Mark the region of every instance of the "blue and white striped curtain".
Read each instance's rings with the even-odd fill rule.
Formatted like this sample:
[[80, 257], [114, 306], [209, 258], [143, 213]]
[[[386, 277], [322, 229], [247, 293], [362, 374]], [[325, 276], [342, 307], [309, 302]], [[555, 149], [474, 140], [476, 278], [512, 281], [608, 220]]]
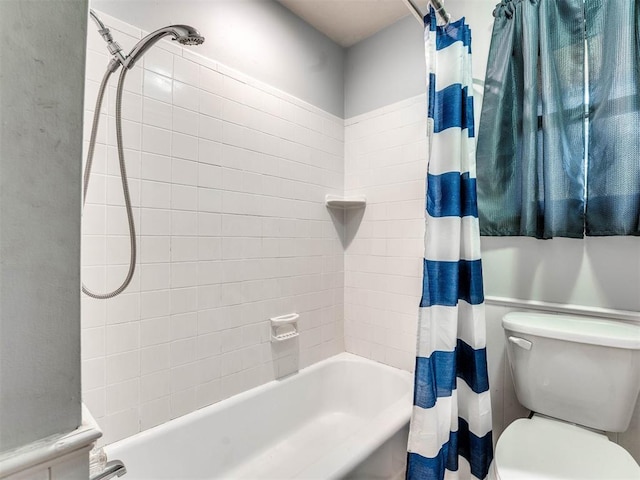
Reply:
[[486, 360], [486, 341], [479, 229], [476, 195], [475, 148], [471, 63], [471, 32], [464, 18], [447, 26], [437, 26], [435, 14], [432, 8], [425, 20], [425, 45], [428, 75], [428, 110], [429, 156], [427, 180], [425, 251], [422, 300], [420, 305], [414, 400], [408, 448], [407, 478], [413, 480], [486, 478], [493, 456], [491, 409]]

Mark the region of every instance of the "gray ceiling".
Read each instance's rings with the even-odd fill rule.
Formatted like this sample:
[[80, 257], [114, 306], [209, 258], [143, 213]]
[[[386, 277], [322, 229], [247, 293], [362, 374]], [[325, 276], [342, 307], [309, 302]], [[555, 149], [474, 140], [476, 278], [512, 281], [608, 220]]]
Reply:
[[[348, 47], [394, 23], [405, 16], [410, 15], [410, 11], [402, 0], [277, 0], [284, 6], [343, 47]], [[415, 2], [422, 10], [426, 10], [427, 0]]]

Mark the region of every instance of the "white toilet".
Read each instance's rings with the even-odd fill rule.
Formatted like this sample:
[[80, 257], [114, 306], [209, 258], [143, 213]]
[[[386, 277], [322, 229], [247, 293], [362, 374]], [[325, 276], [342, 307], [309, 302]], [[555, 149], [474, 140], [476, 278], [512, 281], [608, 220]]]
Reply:
[[506, 336], [508, 358], [519, 402], [534, 413], [529, 419], [519, 419], [508, 426], [498, 440], [489, 478], [503, 480], [587, 480], [640, 479], [640, 467], [626, 450], [608, 439], [604, 432], [624, 432], [628, 427], [640, 389], [640, 326], [580, 317], [515, 312], [504, 315], [503, 326]]

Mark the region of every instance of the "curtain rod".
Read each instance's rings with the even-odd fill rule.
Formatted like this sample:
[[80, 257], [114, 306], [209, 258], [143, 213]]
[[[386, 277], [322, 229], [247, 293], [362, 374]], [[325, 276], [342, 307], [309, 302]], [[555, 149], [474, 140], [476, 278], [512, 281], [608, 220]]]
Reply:
[[[429, 0], [429, 2], [434, 8], [437, 14], [448, 24], [450, 20], [451, 16], [449, 13], [447, 13], [441, 0]], [[424, 17], [418, 8], [413, 2], [412, 0], [402, 0], [404, 3], [414, 16], [420, 23], [422, 25], [424, 21]]]

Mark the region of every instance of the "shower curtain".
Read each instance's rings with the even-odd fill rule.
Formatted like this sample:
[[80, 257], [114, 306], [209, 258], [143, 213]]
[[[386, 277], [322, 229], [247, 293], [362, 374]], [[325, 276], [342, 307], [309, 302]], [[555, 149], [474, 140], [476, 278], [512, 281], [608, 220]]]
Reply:
[[431, 9], [425, 19], [425, 45], [427, 69], [429, 156], [427, 175], [425, 250], [422, 299], [420, 304], [414, 398], [408, 449], [407, 480], [486, 478], [492, 457], [491, 409], [486, 360], [486, 342], [475, 173], [475, 149], [471, 62], [471, 33], [463, 18], [444, 27], [436, 24], [435, 12]]

